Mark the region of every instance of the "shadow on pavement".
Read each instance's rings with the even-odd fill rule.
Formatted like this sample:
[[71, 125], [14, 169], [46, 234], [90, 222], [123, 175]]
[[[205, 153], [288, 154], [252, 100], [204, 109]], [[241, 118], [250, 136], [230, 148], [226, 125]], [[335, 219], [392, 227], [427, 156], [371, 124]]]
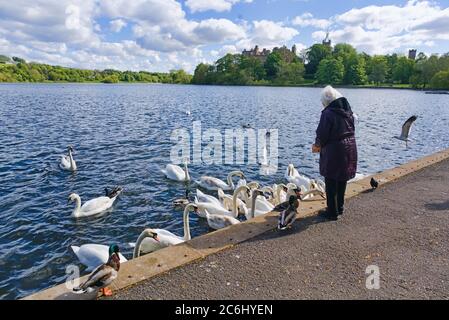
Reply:
[[425, 204], [426, 209], [430, 210], [439, 211], [449, 210], [449, 199], [448, 201], [440, 203], [429, 203]]

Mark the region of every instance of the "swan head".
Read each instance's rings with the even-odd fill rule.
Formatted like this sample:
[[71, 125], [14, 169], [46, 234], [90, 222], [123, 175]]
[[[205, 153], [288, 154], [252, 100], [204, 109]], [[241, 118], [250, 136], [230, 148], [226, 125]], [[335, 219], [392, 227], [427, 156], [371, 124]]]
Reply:
[[67, 148], [68, 151], [72, 153], [74, 152], [74, 150], [73, 146], [69, 145]]
[[75, 202], [79, 196], [75, 193], [71, 193], [68, 198], [68, 203]]
[[160, 240], [156, 231], [152, 229], [146, 229], [142, 234], [142, 236], [154, 239], [155, 241], [159, 242]]

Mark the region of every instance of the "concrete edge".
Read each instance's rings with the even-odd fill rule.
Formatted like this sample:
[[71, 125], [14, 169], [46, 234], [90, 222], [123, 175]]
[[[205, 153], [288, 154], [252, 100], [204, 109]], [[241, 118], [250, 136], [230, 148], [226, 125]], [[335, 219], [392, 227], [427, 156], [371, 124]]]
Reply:
[[[235, 245], [277, 228], [278, 212], [271, 212], [265, 215], [257, 217], [249, 221], [197, 237], [187, 242], [174, 246], [165, 248], [122, 264], [119, 276], [111, 287], [115, 291], [121, 290], [185, 265], [206, 257], [212, 254], [231, 248]], [[380, 187], [449, 158], [449, 148], [436, 153], [365, 178], [348, 185], [347, 198], [352, 198], [371, 190], [370, 181], [373, 176], [378, 180]], [[67, 299], [77, 299], [75, 295], [63, 283], [25, 297], [21, 300], [44, 300]], [[305, 201], [301, 203], [298, 217], [302, 218], [316, 215], [318, 211], [326, 208], [326, 203], [323, 199], [314, 201]], [[83, 281], [86, 275], [78, 280]]]

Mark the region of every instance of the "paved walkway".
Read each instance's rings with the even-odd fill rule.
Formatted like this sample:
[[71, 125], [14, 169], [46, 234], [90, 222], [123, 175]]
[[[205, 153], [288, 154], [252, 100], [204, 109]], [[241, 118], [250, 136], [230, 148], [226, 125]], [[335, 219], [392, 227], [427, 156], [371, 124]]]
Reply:
[[[367, 299], [436, 299], [449, 299], [449, 160], [440, 163], [408, 176], [373, 192], [366, 193], [348, 200], [345, 215], [336, 222], [328, 222], [318, 217], [305, 218], [296, 222], [292, 230], [282, 233], [275, 231], [269, 232], [226, 251], [212, 255], [203, 260], [172, 271], [115, 294], [113, 299]], [[378, 265], [380, 272], [380, 290], [367, 290], [365, 285], [366, 277], [365, 271], [368, 265]]]

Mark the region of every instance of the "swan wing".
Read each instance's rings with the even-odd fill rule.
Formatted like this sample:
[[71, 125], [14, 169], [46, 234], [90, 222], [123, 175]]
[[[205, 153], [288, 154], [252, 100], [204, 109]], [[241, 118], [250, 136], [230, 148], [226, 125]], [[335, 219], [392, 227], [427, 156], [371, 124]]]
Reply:
[[213, 177], [208, 176], [205, 176], [201, 177], [199, 182], [198, 184], [202, 187], [209, 190], [218, 190], [218, 188], [220, 188], [224, 190], [228, 190], [231, 188], [225, 182], [220, 179]]
[[85, 213], [92, 213], [90, 214], [101, 212], [111, 207], [115, 199], [112, 199], [108, 197], [104, 196], [103, 197], [99, 197], [94, 199], [92, 199], [83, 204], [81, 208], [84, 214]]
[[219, 200], [214, 197], [210, 195], [208, 195], [202, 192], [201, 190], [197, 189], [196, 193], [198, 201], [200, 202], [211, 203], [216, 205], [220, 205], [221, 204]]
[[232, 217], [220, 215], [210, 215], [208, 218], [208, 223], [211, 228], [216, 230], [220, 229], [225, 228], [232, 225], [238, 224], [241, 222], [240, 221]]
[[60, 166], [64, 169], [70, 169], [71, 165], [70, 167], [70, 160], [68, 156], [62, 156], [61, 159]]
[[217, 205], [209, 203], [203, 203], [200, 202], [196, 203], [200, 210], [201, 211], [206, 211], [210, 213], [212, 215], [220, 215], [233, 216], [233, 213], [227, 210], [220, 204], [221, 205]]
[[166, 167], [165, 171], [166, 177], [172, 180], [179, 181], [184, 181], [186, 178], [184, 170], [179, 166], [178, 165], [168, 164]]
[[[75, 246], [71, 246], [71, 248], [81, 263], [86, 266], [88, 270], [92, 270], [99, 265], [107, 262], [109, 257], [109, 247], [105, 245], [95, 244], [86, 244], [79, 247]], [[122, 263], [128, 260], [119, 252], [120, 262]]]

